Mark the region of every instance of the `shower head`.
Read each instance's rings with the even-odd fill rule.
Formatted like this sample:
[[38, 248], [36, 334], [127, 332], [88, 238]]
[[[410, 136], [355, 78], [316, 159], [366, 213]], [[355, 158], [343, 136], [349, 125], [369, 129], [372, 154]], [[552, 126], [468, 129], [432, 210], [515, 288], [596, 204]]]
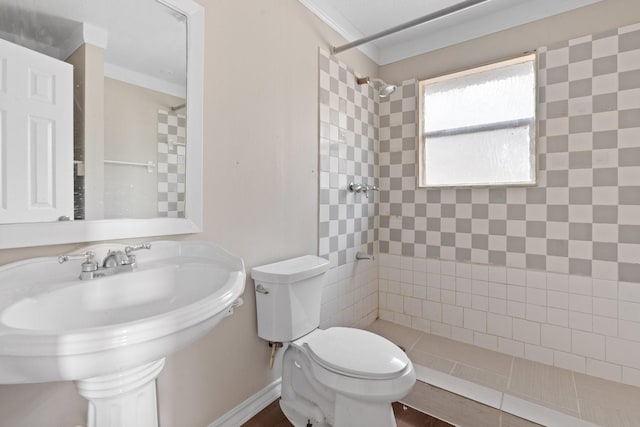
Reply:
[[388, 84], [382, 80], [377, 78], [361, 77], [356, 80], [359, 85], [365, 84], [369, 84], [375, 88], [379, 91], [379, 97], [385, 99], [393, 93], [397, 88], [397, 86], [392, 84]]

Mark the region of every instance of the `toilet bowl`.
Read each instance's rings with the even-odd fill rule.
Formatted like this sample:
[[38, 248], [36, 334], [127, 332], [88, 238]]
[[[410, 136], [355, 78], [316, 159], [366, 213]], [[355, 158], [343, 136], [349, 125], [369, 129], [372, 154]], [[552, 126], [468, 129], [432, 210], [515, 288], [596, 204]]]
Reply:
[[354, 328], [338, 327], [319, 329], [320, 297], [329, 263], [325, 259], [313, 256], [306, 256], [254, 268], [252, 272], [256, 287], [256, 303], [258, 314], [258, 335], [271, 342], [281, 342], [285, 344], [282, 366], [282, 394], [280, 405], [285, 415], [296, 427], [353, 426], [390, 427], [396, 426], [391, 403], [404, 397], [410, 392], [416, 380], [412, 363], [399, 347], [382, 337], [370, 332]]

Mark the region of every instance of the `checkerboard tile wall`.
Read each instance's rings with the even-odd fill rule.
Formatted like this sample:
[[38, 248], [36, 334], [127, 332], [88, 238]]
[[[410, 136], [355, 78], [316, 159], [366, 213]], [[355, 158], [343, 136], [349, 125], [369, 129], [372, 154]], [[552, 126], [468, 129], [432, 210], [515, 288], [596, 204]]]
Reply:
[[404, 82], [387, 105], [381, 103], [379, 136], [380, 152], [380, 251], [384, 253], [523, 268], [629, 282], [640, 282], [640, 24], [592, 36], [587, 36], [538, 50], [539, 101], [538, 106], [538, 185], [528, 188], [508, 187], [461, 189], [416, 189], [416, 80]]
[[367, 197], [363, 194], [350, 193], [347, 188], [350, 182], [361, 184], [377, 185], [377, 156], [378, 103], [371, 85], [357, 85], [355, 73], [345, 65], [321, 50], [319, 54], [319, 97], [320, 129], [319, 246], [319, 255], [328, 258], [332, 266], [344, 265], [354, 260], [357, 250], [373, 253], [377, 235], [377, 193]]
[[158, 216], [164, 217], [185, 218], [185, 187], [186, 181], [185, 166], [186, 116], [175, 112], [160, 109], [158, 113], [157, 173], [158, 177]]
[[376, 319], [378, 312], [378, 261], [355, 261], [356, 251], [372, 253], [377, 249], [377, 194], [366, 196], [348, 192], [347, 187], [350, 182], [362, 184], [377, 185], [377, 152], [378, 102], [371, 87], [367, 85], [358, 85], [353, 71], [321, 49], [319, 55], [319, 103], [320, 125], [319, 158], [320, 181], [319, 192], [319, 255], [329, 259], [331, 267], [327, 274], [328, 282], [322, 294], [321, 326], [366, 326]]

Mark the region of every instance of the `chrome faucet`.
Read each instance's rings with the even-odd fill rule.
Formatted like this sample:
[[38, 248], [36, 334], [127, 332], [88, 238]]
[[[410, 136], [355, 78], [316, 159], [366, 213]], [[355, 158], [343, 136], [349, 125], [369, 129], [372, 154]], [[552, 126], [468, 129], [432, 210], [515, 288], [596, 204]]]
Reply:
[[61, 263], [74, 260], [84, 260], [81, 266], [81, 272], [79, 278], [82, 280], [88, 280], [120, 273], [133, 271], [137, 268], [136, 257], [132, 252], [143, 249], [150, 249], [151, 245], [147, 242], [136, 246], [128, 246], [124, 248], [124, 251], [120, 250], [115, 251], [109, 250], [106, 256], [101, 264], [96, 260], [94, 252], [89, 251], [83, 254], [65, 255], [58, 257], [58, 262]]

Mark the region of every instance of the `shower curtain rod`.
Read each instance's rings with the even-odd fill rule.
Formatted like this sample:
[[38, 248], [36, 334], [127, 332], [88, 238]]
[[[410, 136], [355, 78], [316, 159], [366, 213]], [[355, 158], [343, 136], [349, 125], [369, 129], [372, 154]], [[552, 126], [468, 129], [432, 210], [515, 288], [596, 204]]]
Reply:
[[467, 0], [462, 2], [418, 18], [366, 37], [345, 44], [340, 46], [334, 46], [330, 49], [334, 55], [369, 42], [404, 30], [445, 16], [471, 7], [490, 0]]

